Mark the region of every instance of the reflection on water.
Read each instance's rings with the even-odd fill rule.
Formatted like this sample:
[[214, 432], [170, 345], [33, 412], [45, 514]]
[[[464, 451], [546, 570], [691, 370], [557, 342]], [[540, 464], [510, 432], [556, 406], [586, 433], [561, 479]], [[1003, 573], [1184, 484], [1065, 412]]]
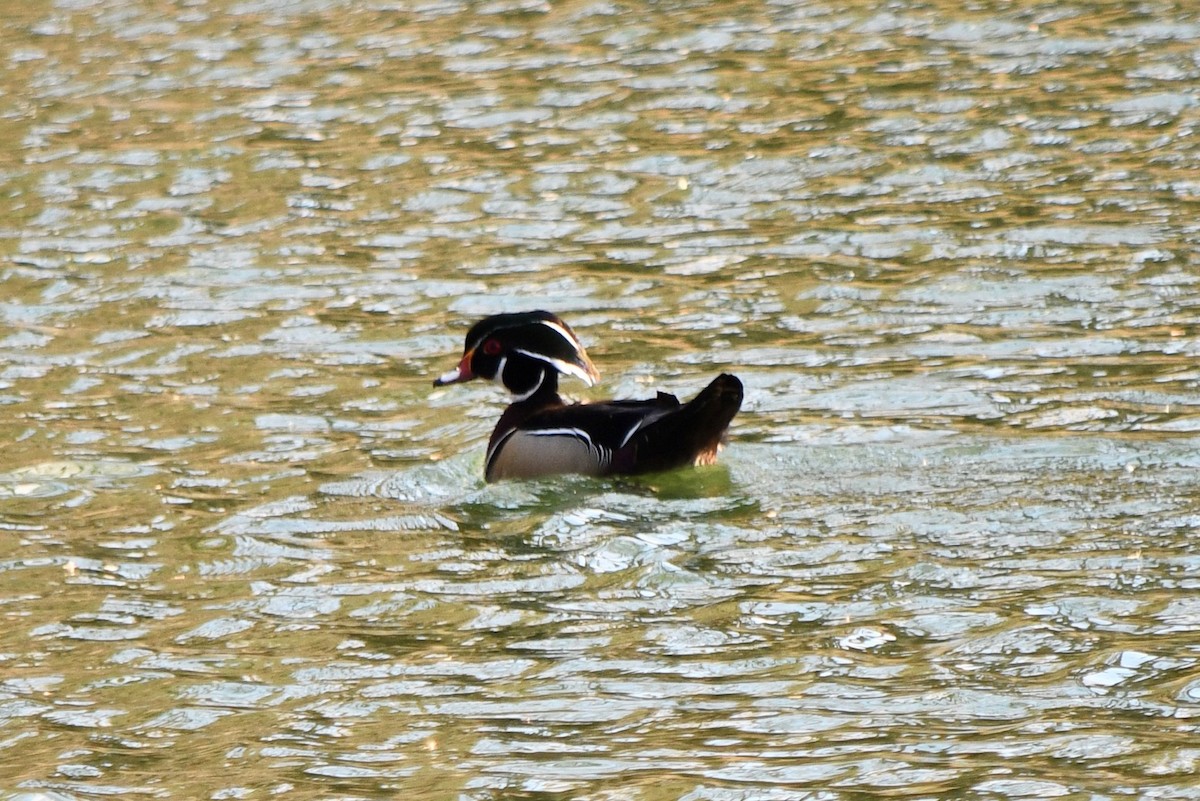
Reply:
[[[1188, 744], [1199, 701], [1196, 580], [1197, 282], [1194, 256], [1198, 17], [1172, 4], [1043, 5], [678, 3], [646, 10], [602, 2], [232, 3], [170, 5], [116, 2], [6, 3], [0, 103], [4, 294], [0, 299], [0, 609], [0, 796], [23, 801], [77, 798], [592, 798], [1109, 797], [1191, 798], [1199, 750]], [[537, 305], [566, 316], [606, 376], [596, 395], [692, 394], [721, 369], [743, 377], [748, 398], [720, 467], [636, 480], [561, 480], [484, 486], [481, 448], [504, 401], [487, 385], [432, 391], [474, 317]]]

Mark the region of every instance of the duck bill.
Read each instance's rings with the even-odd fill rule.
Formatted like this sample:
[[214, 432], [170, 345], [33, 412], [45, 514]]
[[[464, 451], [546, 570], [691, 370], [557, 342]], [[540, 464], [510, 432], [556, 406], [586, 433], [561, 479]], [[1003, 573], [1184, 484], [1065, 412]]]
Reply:
[[459, 383], [471, 380], [476, 377], [471, 369], [472, 351], [465, 354], [456, 369], [443, 374], [434, 380], [433, 385], [436, 387], [455, 383]]

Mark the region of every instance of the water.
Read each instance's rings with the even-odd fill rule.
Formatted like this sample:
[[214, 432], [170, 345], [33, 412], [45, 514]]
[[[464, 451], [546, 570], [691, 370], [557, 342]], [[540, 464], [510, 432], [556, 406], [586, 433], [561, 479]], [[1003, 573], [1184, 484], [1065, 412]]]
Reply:
[[[583, 799], [1117, 798], [1196, 799], [1200, 558], [1194, 552], [1197, 407], [1197, 15], [1176, 4], [655, 4], [502, 2], [160, 4], [87, 2], [2, 3], [0, 303], [0, 798]], [[479, 315], [551, 307], [580, 333], [605, 380], [579, 397], [691, 394], [725, 369], [742, 376], [748, 396], [718, 467], [647, 478], [483, 484], [481, 452], [504, 401], [490, 385], [430, 386], [457, 358], [465, 328]]]

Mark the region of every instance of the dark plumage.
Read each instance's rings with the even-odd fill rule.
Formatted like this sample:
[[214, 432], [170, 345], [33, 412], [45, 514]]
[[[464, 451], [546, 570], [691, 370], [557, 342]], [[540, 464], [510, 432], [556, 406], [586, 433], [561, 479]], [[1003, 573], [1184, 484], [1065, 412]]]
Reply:
[[586, 404], [565, 404], [556, 392], [559, 374], [574, 375], [590, 386], [600, 377], [573, 331], [561, 319], [546, 311], [493, 315], [475, 324], [468, 333], [459, 366], [434, 381], [435, 387], [482, 377], [501, 382], [516, 397], [500, 418], [488, 445], [485, 476], [488, 481], [569, 473], [596, 475], [645, 473], [714, 462], [724, 432], [742, 404], [742, 383], [733, 375], [721, 374], [688, 403], [682, 405], [675, 396], [660, 392], [655, 399], [609, 401]]

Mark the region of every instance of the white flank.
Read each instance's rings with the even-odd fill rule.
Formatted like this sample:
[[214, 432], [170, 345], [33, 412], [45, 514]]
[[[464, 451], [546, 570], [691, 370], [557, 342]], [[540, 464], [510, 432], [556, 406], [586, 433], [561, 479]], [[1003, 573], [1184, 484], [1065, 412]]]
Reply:
[[486, 469], [490, 469], [494, 457], [504, 445], [517, 431], [515, 428], [509, 431], [489, 448], [486, 453], [485, 458]]
[[584, 443], [590, 451], [594, 452], [599, 465], [603, 467], [607, 465], [611, 459], [611, 452], [606, 448], [595, 443], [587, 432], [579, 428], [567, 427], [555, 428], [525, 430], [523, 433], [534, 436], [561, 437], [565, 436], [577, 439]]

